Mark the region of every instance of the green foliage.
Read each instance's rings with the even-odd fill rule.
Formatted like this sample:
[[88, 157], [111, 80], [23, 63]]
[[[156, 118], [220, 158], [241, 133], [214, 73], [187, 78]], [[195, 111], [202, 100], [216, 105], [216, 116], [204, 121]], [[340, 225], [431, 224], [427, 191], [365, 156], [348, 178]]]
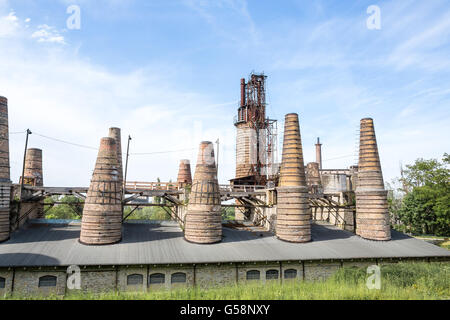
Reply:
[[388, 200], [392, 219], [396, 228], [402, 231], [409, 232], [416, 234], [432, 234], [446, 236], [450, 235], [450, 171], [448, 167], [450, 163], [450, 155], [444, 154], [443, 161], [418, 159], [413, 165], [407, 165], [405, 170], [402, 171], [402, 177], [398, 180], [402, 186], [400, 190], [405, 194], [403, 198], [390, 196]]
[[[163, 208], [159, 207], [145, 207], [137, 209], [126, 219], [129, 220], [171, 220], [170, 216]], [[124, 217], [125, 217], [130, 213], [133, 208], [131, 207], [125, 207], [124, 210]]]
[[225, 220], [235, 220], [235, 208], [229, 207], [222, 207], [222, 219]]
[[[73, 196], [54, 196], [45, 199], [44, 203], [48, 204], [55, 204], [46, 213], [45, 218], [48, 219], [80, 219], [82, 214], [83, 206], [80, 199]], [[63, 204], [57, 203], [56, 205], [55, 202], [63, 202]], [[44, 207], [47, 208], [47, 206]]]
[[130, 292], [110, 293], [97, 294], [76, 292], [70, 293], [64, 297], [59, 296], [41, 297], [12, 297], [16, 299], [44, 299], [91, 300], [281, 300], [314, 300], [343, 299], [347, 300], [426, 299], [450, 299], [450, 263], [445, 263], [402, 263], [385, 265], [381, 265], [381, 290], [369, 290], [366, 286], [367, 275], [366, 268], [348, 267], [339, 269], [332, 277], [324, 281], [315, 282], [286, 280], [281, 283], [275, 280], [265, 283], [253, 282], [207, 289], [197, 288], [185, 288], [181, 289], [153, 291], [145, 293]]

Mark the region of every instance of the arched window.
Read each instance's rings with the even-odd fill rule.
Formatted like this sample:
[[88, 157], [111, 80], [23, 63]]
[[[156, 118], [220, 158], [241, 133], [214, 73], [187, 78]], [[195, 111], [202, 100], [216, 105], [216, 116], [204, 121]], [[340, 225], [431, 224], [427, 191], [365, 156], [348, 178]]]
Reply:
[[180, 273], [176, 273], [172, 274], [171, 279], [171, 283], [185, 283], [186, 281], [186, 274], [184, 273], [178, 272]]
[[4, 289], [5, 287], [5, 282], [6, 282], [5, 278], [1, 277], [0, 278], [0, 289]]
[[287, 279], [293, 279], [297, 277], [297, 270], [293, 269], [288, 269], [284, 271], [284, 278]]
[[38, 287], [55, 287], [57, 283], [57, 278], [56, 276], [52, 276], [48, 275], [49, 276], [43, 276], [39, 278], [39, 282]]
[[259, 280], [260, 278], [260, 271], [256, 270], [249, 270], [251, 271], [247, 271], [246, 278], [248, 280]]
[[267, 270], [266, 273], [266, 280], [278, 279], [279, 275], [279, 274], [278, 270], [272, 269], [271, 270]]
[[127, 276], [127, 285], [142, 285], [143, 283], [143, 275], [141, 274], [132, 274]]
[[149, 282], [149, 284], [164, 284], [165, 282], [165, 275], [161, 273], [157, 273], [150, 275]]

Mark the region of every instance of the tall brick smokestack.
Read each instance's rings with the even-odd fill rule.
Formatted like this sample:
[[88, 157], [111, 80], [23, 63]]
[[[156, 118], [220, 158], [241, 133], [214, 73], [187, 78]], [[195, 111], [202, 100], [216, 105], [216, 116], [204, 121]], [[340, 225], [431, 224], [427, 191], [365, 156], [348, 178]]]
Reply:
[[365, 118], [361, 120], [360, 137], [359, 162], [356, 191], [356, 233], [361, 237], [372, 240], [390, 240], [391, 236], [387, 197], [387, 192], [384, 187], [383, 179], [376, 138], [373, 121], [371, 118]]
[[8, 240], [10, 235], [10, 205], [11, 185], [10, 174], [9, 151], [9, 139], [8, 116], [8, 100], [4, 97], [0, 96], [0, 242]]
[[243, 107], [246, 105], [245, 89], [246, 85], [245, 80], [243, 77], [241, 80], [240, 90], [241, 94], [240, 106]]
[[322, 169], [322, 153], [321, 148], [322, 144], [320, 142], [320, 138], [317, 138], [317, 142], [315, 146], [316, 146], [316, 161], [319, 165], [319, 169]]
[[[43, 186], [43, 170], [42, 151], [41, 149], [29, 148], [26, 153], [25, 161], [24, 176], [25, 178], [24, 183], [27, 184], [28, 178], [33, 178], [35, 186]], [[37, 208], [36, 213], [36, 218], [45, 218], [44, 212], [44, 208], [43, 204], [40, 204], [35, 207]]]
[[101, 139], [100, 147], [90, 186], [84, 206], [81, 229], [80, 242], [87, 245], [100, 245], [113, 244], [119, 242], [122, 237], [122, 221], [121, 184], [119, 176], [117, 153], [117, 144], [114, 138], [107, 137]]
[[121, 183], [121, 187], [123, 187], [123, 165], [122, 158], [121, 137], [121, 129], [119, 128], [114, 127], [109, 129], [109, 137], [115, 139], [117, 147], [118, 170], [119, 174], [119, 179]]
[[214, 148], [212, 142], [201, 142], [197, 162], [188, 205], [185, 226], [185, 239], [191, 242], [205, 244], [220, 242], [222, 239], [222, 227], [221, 204], [218, 180], [217, 179], [217, 171], [214, 154]]
[[186, 159], [184, 159], [180, 161], [180, 162], [177, 180], [178, 185], [182, 187], [184, 187], [187, 185], [192, 185], [192, 181], [191, 168], [190, 161]]
[[311, 240], [311, 211], [308, 198], [308, 189], [306, 181], [298, 114], [293, 113], [285, 115], [285, 126], [283, 147], [282, 162], [280, 172], [279, 186], [277, 190], [278, 205], [277, 206], [277, 215], [276, 234], [279, 239], [291, 242], [307, 242]]

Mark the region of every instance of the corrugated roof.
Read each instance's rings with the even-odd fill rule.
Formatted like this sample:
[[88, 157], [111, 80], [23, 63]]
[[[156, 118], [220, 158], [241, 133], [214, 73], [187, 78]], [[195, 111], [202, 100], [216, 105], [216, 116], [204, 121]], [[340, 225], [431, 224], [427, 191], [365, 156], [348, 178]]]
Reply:
[[84, 246], [78, 242], [80, 231], [80, 225], [31, 224], [13, 234], [10, 240], [0, 245], [0, 267], [21, 266], [113, 265], [210, 263], [241, 262], [335, 259], [384, 258], [435, 257], [450, 257], [450, 251], [418, 239], [412, 238], [392, 230], [392, 241], [378, 242], [363, 239], [349, 232], [341, 230], [333, 226], [314, 224], [312, 228], [312, 242], [300, 244], [289, 243], [279, 240], [269, 233], [224, 228], [224, 238], [221, 243], [209, 245], [199, 245], [185, 241], [181, 230], [176, 223], [150, 224], [127, 224], [124, 227], [123, 239], [121, 243], [108, 246]]

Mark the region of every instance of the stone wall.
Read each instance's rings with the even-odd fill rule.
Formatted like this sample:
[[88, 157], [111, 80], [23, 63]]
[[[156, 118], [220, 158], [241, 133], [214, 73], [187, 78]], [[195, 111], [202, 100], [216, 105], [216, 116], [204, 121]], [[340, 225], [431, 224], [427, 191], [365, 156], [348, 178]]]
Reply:
[[[60, 295], [64, 295], [65, 293], [67, 279], [65, 271], [52, 269], [44, 270], [46, 269], [28, 269], [24, 270], [16, 270], [14, 273], [14, 277], [13, 290], [14, 294], [21, 296], [40, 295], [38, 296], [53, 294]], [[50, 276], [56, 277], [56, 286], [40, 286], [40, 279], [43, 277], [47, 277]]]
[[[350, 260], [316, 261], [296, 261], [210, 264], [184, 265], [154, 265], [81, 267], [81, 291], [94, 293], [119, 291], [148, 292], [160, 290], [168, 290], [176, 288], [197, 286], [202, 288], [228, 286], [238, 283], [257, 282], [267, 283], [272, 282], [303, 281], [317, 281], [324, 280], [331, 276], [341, 267], [366, 267], [377, 264], [381, 265], [403, 261], [399, 259], [348, 259]], [[0, 296], [8, 295], [12, 292], [18, 296], [35, 295], [44, 296], [50, 294], [63, 295], [71, 291], [67, 287], [67, 270], [63, 267], [55, 268], [0, 268], [0, 278], [5, 279], [4, 288], [0, 288]], [[39, 279], [47, 276], [56, 277], [56, 283], [52, 286], [39, 286]], [[426, 259], [407, 259], [411, 261], [429, 261]]]
[[0, 297], [5, 296], [3, 295], [8, 295], [10, 294], [12, 290], [13, 278], [13, 271], [11, 270], [6, 270], [8, 269], [4, 270], [0, 270], [0, 278], [3, 278], [4, 280], [4, 287], [0, 287]]
[[196, 285], [203, 288], [210, 287], [214, 287], [230, 285], [237, 283], [237, 269], [234, 264], [224, 265], [223, 264], [217, 265], [210, 265], [206, 264], [196, 266], [195, 274], [196, 276]]

